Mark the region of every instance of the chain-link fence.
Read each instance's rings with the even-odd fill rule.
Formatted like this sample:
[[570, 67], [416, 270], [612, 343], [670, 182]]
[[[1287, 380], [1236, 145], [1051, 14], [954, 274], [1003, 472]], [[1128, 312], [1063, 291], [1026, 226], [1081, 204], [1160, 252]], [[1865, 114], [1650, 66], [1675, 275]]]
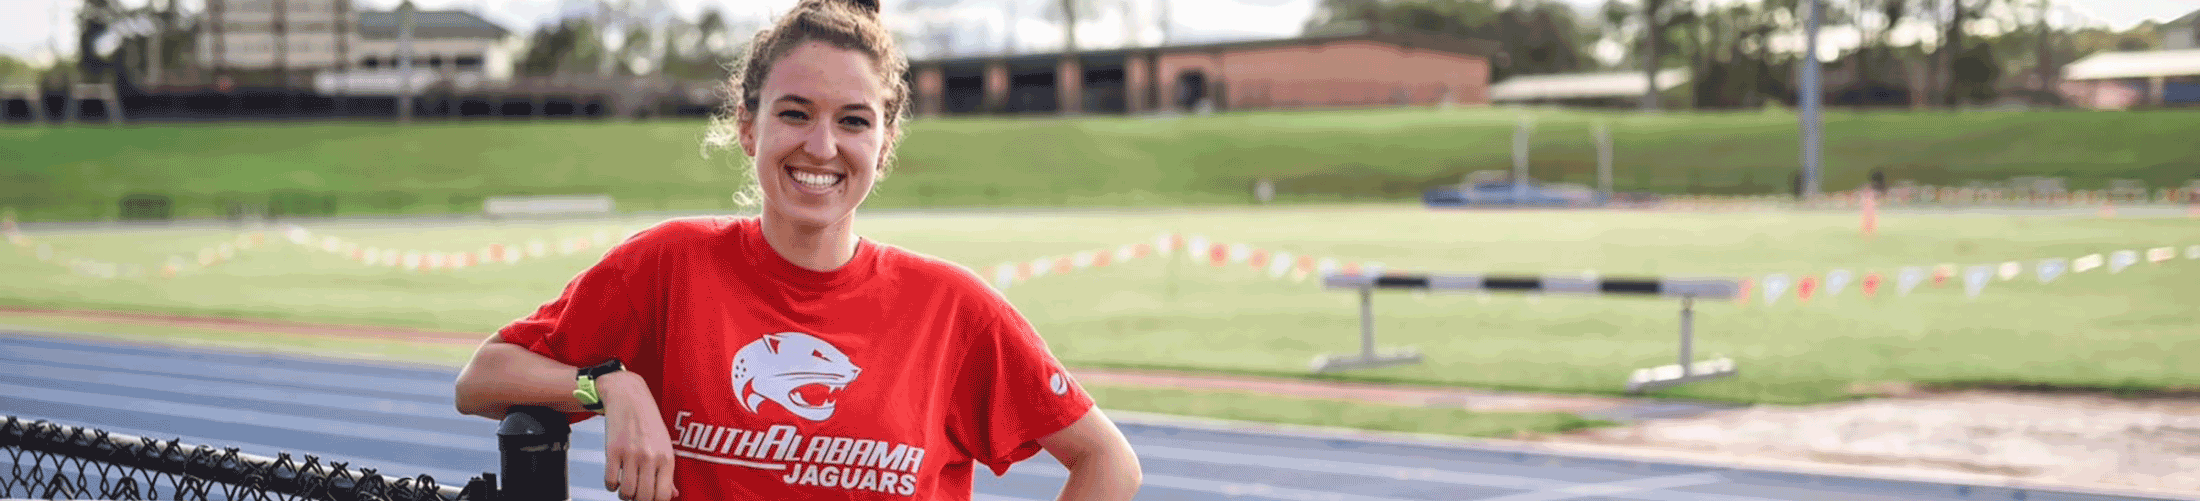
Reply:
[[455, 488], [426, 475], [407, 478], [382, 474], [375, 469], [325, 461], [311, 454], [299, 459], [286, 452], [270, 457], [244, 453], [238, 449], [180, 443], [179, 438], [166, 441], [13, 416], [0, 416], [0, 467], [0, 499], [232, 501], [545, 501], [567, 499], [565, 454], [570, 432], [563, 417], [544, 408], [515, 408], [498, 428], [500, 461], [506, 483], [498, 484], [498, 474], [484, 473]]

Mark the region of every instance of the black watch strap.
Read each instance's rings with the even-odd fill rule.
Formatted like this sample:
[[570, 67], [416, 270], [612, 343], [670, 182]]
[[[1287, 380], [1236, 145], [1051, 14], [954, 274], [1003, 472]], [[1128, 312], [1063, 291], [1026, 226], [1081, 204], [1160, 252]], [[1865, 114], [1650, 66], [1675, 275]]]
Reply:
[[580, 368], [577, 375], [581, 377], [595, 378], [615, 372], [623, 370], [623, 365], [620, 360], [613, 358], [605, 362], [595, 366]]
[[596, 385], [597, 379], [602, 376], [623, 370], [623, 365], [618, 359], [614, 358], [604, 363], [590, 367], [577, 369], [576, 388], [573, 394], [585, 410], [602, 413], [604, 409], [602, 396]]

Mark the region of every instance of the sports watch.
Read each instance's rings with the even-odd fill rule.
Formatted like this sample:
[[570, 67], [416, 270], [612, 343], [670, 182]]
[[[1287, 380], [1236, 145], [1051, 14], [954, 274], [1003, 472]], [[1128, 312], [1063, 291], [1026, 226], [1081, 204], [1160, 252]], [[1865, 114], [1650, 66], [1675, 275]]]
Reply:
[[581, 368], [577, 371], [576, 382], [576, 390], [572, 393], [584, 409], [599, 413], [604, 413], [604, 405], [596, 384], [598, 377], [623, 370], [623, 366], [618, 359], [614, 358], [596, 366]]

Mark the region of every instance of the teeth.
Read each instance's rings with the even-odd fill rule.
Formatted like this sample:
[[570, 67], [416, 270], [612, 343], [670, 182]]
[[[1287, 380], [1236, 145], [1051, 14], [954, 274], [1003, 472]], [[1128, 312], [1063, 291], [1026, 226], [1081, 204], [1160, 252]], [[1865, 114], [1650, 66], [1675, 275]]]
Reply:
[[838, 182], [842, 176], [831, 174], [819, 174], [796, 170], [791, 173], [792, 177], [797, 181], [804, 184], [817, 187], [825, 187], [830, 186]]

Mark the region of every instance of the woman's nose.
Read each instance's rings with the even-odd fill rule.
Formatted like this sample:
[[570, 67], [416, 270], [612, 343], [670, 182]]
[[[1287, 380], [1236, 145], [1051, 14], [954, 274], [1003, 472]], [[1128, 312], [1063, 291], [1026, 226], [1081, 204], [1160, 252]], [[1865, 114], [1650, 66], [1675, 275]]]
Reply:
[[803, 147], [805, 152], [814, 158], [821, 159], [830, 159], [835, 157], [835, 151], [833, 127], [829, 125], [814, 126], [804, 139]]

